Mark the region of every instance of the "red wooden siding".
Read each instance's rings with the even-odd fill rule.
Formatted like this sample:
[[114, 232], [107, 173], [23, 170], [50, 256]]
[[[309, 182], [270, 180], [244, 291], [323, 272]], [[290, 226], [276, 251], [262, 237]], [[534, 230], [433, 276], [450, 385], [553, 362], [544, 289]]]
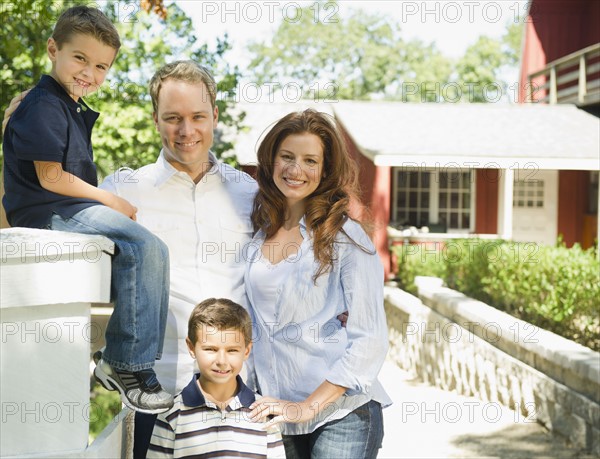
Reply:
[[362, 154], [347, 132], [343, 129], [344, 136], [350, 156], [356, 161], [359, 169], [359, 183], [361, 194], [361, 204], [367, 208], [363, 210], [360, 205], [355, 205], [352, 210], [355, 215], [363, 215], [367, 221], [371, 223], [373, 228], [373, 240], [384, 267], [386, 280], [391, 276], [391, 259], [388, 247], [387, 234], [387, 227], [390, 220], [391, 196], [391, 167], [383, 166], [375, 166], [373, 162]]
[[584, 217], [588, 203], [589, 172], [585, 171], [571, 171], [561, 170], [559, 174], [558, 215], [558, 234], [562, 236], [564, 241], [569, 248], [576, 242], [581, 242], [583, 237]]
[[475, 228], [474, 232], [478, 234], [496, 234], [498, 225], [497, 219], [498, 217], [498, 198], [499, 170], [495, 169], [477, 169], [475, 180]]
[[[539, 70], [546, 66], [550, 62], [591, 45], [600, 42], [600, 29], [597, 25], [600, 18], [600, 1], [596, 0], [532, 0], [529, 17], [527, 17], [525, 25], [525, 38], [521, 66], [519, 102], [524, 103], [527, 90], [527, 75]], [[535, 98], [544, 97], [538, 91]]]
[[251, 177], [256, 178], [257, 168], [257, 166], [255, 165], [241, 165], [240, 168], [242, 171], [250, 175]]

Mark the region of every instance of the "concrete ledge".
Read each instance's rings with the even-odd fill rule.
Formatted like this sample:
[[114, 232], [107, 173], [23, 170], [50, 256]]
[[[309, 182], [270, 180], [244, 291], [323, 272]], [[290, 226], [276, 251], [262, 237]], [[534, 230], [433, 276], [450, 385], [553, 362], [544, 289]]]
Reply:
[[390, 356], [399, 366], [433, 385], [468, 396], [475, 396], [484, 401], [498, 402], [513, 409], [528, 420], [537, 420], [553, 431], [565, 437], [576, 448], [600, 455], [600, 443], [597, 435], [600, 431], [600, 406], [593, 395], [598, 393], [600, 381], [596, 376], [600, 354], [544, 331], [449, 289], [429, 283], [422, 285], [420, 292], [424, 301], [397, 288], [385, 287], [385, 299], [390, 341]]
[[600, 404], [600, 354], [586, 347], [505, 313], [486, 304], [468, 297], [459, 292], [447, 288], [427, 286], [419, 289], [419, 296], [424, 304], [503, 351], [584, 395], [594, 401]]
[[110, 277], [111, 255], [114, 251], [114, 244], [107, 238], [100, 236], [93, 236], [64, 232], [23, 228], [0, 229], [0, 304], [2, 309], [44, 304], [62, 304], [78, 302], [89, 302], [108, 303], [110, 299]]
[[67, 451], [56, 454], [41, 453], [39, 454], [28, 454], [24, 456], [1, 456], [6, 459], [74, 459], [78, 458], [95, 459], [120, 458], [125, 459], [129, 459], [133, 457], [133, 443], [134, 413], [125, 407], [101, 433], [90, 446], [83, 450], [71, 451]]
[[82, 455], [78, 457], [102, 459], [111, 457], [128, 459], [133, 457], [134, 412], [125, 407], [101, 433]]

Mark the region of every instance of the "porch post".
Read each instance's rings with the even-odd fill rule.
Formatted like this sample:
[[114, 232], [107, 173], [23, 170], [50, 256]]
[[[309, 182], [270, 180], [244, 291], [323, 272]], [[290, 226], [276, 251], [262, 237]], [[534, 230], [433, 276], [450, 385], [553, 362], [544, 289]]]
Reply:
[[511, 169], [500, 169], [500, 175], [498, 201], [498, 235], [504, 239], [512, 239], [513, 215], [513, 189], [514, 171]]
[[579, 69], [578, 92], [578, 103], [583, 105], [585, 98], [587, 91], [587, 78], [586, 61], [586, 57], [584, 53], [579, 60]]
[[[106, 303], [110, 301], [111, 265], [110, 254], [114, 253], [114, 244], [104, 237], [63, 232], [23, 228], [9, 228], [0, 231], [0, 322], [2, 338], [0, 344], [0, 402], [2, 406], [2, 418], [0, 441], [0, 456], [5, 457], [30, 458], [121, 457], [121, 448], [102, 451], [103, 455], [87, 455], [90, 417], [99, 414], [90, 404], [90, 341], [99, 331], [90, 326], [90, 308], [92, 302]], [[120, 430], [110, 439], [119, 447]]]

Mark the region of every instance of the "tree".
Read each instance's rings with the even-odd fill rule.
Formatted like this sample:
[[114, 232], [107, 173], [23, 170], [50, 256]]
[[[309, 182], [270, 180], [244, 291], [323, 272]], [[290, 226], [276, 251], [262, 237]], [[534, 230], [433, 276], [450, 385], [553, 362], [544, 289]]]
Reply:
[[[399, 25], [386, 16], [359, 11], [353, 12], [346, 20], [337, 15], [337, 3], [320, 1], [301, 9], [296, 15], [297, 20], [284, 20], [278, 28], [270, 42], [251, 43], [247, 49], [255, 55], [249, 66], [259, 84], [278, 83], [282, 86], [292, 81], [301, 86], [306, 97], [314, 95], [320, 98], [365, 99], [375, 96], [394, 99], [402, 97], [404, 81], [415, 83], [420, 88], [424, 77], [446, 82], [450, 72], [450, 64], [433, 45], [426, 45], [419, 41], [404, 42], [401, 38]], [[436, 62], [424, 71], [428, 62]], [[420, 93], [411, 96], [420, 97]]]
[[[218, 92], [223, 95], [218, 102], [221, 123], [238, 128], [241, 117], [233, 117], [228, 107], [235, 98], [231, 96], [236, 90], [240, 73], [237, 67], [232, 68], [224, 58], [229, 46], [226, 35], [223, 39], [217, 38], [216, 52], [211, 52], [206, 43], [199, 44], [191, 20], [176, 4], [170, 4], [166, 9], [168, 19], [164, 20], [155, 15], [138, 11], [132, 21], [117, 10], [123, 3], [114, 2], [110, 13], [119, 31], [123, 45], [109, 76], [110, 82], [104, 91], [100, 91], [88, 100], [103, 113], [95, 129], [94, 148], [98, 166], [103, 174], [125, 165], [135, 168], [154, 161], [159, 151], [160, 142], [151, 118], [152, 106], [147, 90], [149, 79], [156, 69], [166, 62], [181, 59], [193, 59], [211, 69], [218, 83]], [[217, 133], [213, 149], [218, 155], [235, 163], [235, 158], [228, 157], [227, 152], [233, 146], [221, 140]]]
[[[93, 137], [94, 153], [100, 174], [105, 175], [122, 166], [136, 168], [154, 161], [158, 154], [161, 143], [153, 125], [151, 101], [147, 92], [148, 80], [156, 69], [166, 62], [178, 59], [194, 59], [211, 69], [218, 82], [218, 91], [225, 96], [219, 105], [221, 123], [237, 129], [242, 117], [232, 115], [229, 108], [241, 74], [237, 67], [231, 67], [223, 57], [229, 48], [227, 37], [217, 40], [216, 51], [210, 51], [207, 44], [199, 44], [190, 18], [174, 3], [165, 8], [161, 1], [144, 1], [142, 6], [155, 13], [148, 13], [134, 3], [107, 2], [104, 11], [113, 21], [119, 31], [123, 45], [104, 85], [99, 91], [86, 99], [89, 105], [102, 113], [95, 127]], [[54, 23], [65, 7], [87, 2], [47, 0], [32, 2], [28, 0], [16, 0], [11, 10], [2, 12], [4, 32], [0, 39], [0, 47], [3, 51], [0, 60], [0, 76], [3, 82], [0, 97], [0, 107], [6, 107], [11, 98], [23, 90], [32, 87], [50, 67], [46, 54], [46, 38], [51, 35]], [[217, 155], [226, 157], [232, 145], [221, 140], [217, 132], [214, 149]], [[229, 158], [229, 162], [235, 162], [235, 158]]]
[[39, 79], [40, 75], [49, 69], [49, 64], [46, 55], [46, 39], [51, 35], [53, 25], [59, 14], [57, 9], [61, 7], [61, 3], [53, 0], [43, 0], [32, 2], [25, 0], [18, 0], [11, 2], [0, 2], [0, 14], [3, 31], [0, 35], [0, 79], [3, 83], [0, 87], [0, 107], [6, 107], [11, 98], [21, 91], [30, 87]]
[[140, 5], [142, 9], [148, 13], [153, 12], [164, 20], [167, 16], [167, 11], [164, 5], [163, 0], [141, 0]]
[[508, 27], [506, 34], [499, 40], [483, 36], [465, 52], [464, 56], [455, 61], [443, 55], [434, 43], [403, 39], [400, 26], [391, 18], [358, 10], [343, 18], [337, 14], [337, 3], [333, 1], [320, 1], [299, 10], [294, 19], [287, 18], [279, 26], [271, 40], [261, 43], [253, 42], [247, 47], [254, 57], [249, 65], [258, 84], [269, 83], [272, 88], [293, 82], [302, 87], [304, 98], [333, 99], [378, 99], [427, 102], [492, 101], [494, 89], [504, 95], [507, 84], [501, 77], [506, 68], [517, 64], [520, 51], [522, 24], [514, 24]]
[[508, 92], [508, 83], [502, 76], [503, 71], [508, 67], [516, 65], [519, 60], [522, 36], [524, 29], [522, 24], [514, 23], [508, 25], [505, 33], [500, 40], [481, 35], [476, 42], [467, 49], [464, 55], [456, 64], [456, 79], [461, 86], [462, 100], [470, 102], [492, 102], [497, 101]]

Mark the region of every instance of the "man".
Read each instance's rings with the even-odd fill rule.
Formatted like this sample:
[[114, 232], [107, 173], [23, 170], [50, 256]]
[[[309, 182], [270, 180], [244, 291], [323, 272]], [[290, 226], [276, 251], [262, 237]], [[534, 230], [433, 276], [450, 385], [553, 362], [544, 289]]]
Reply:
[[[136, 170], [123, 169], [105, 179], [101, 187], [127, 200], [138, 209], [137, 221], [162, 239], [169, 248], [171, 264], [171, 283], [168, 315], [162, 359], [156, 362], [155, 370], [166, 391], [177, 393], [186, 386], [196, 363], [189, 356], [185, 341], [189, 316], [196, 304], [209, 297], [227, 298], [239, 303], [244, 301], [243, 277], [244, 269], [244, 246], [252, 236], [251, 211], [257, 185], [250, 176], [218, 161], [210, 150], [218, 120], [218, 108], [216, 104], [216, 84], [208, 71], [193, 61], [177, 61], [164, 66], [156, 72], [150, 83], [154, 122], [162, 142], [162, 150], [156, 162]], [[134, 457], [145, 457], [156, 416], [136, 415], [134, 445]]]

